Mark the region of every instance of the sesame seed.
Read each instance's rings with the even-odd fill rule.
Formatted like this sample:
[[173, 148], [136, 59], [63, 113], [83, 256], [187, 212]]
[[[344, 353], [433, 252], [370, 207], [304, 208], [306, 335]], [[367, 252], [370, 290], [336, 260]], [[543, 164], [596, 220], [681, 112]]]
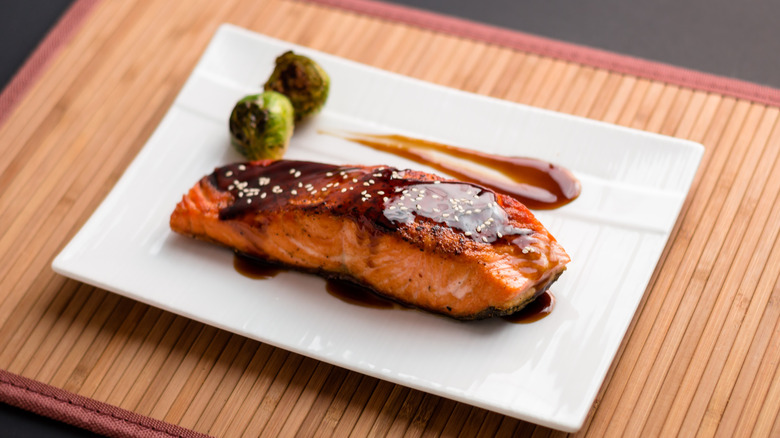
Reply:
[[467, 232], [463, 233], [467, 236], [471, 236], [473, 234], [469, 231], [465, 231]]
[[371, 198], [371, 196], [372, 195], [368, 194], [363, 195], [367, 198]]
[[235, 185], [231, 184], [232, 185], [228, 186], [228, 190], [233, 190], [235, 187]]
[[248, 198], [247, 201], [248, 204], [251, 204], [252, 203], [252, 199], [250, 198]]
[[268, 195], [264, 192], [260, 194], [260, 198], [263, 199]]
[[367, 182], [364, 182], [363, 185], [364, 186], [368, 186], [371, 185]]
[[292, 191], [291, 189], [291, 194], [293, 195], [297, 195], [297, 190], [293, 189]]
[[421, 208], [420, 204], [417, 204], [416, 207], [416, 209], [420, 210]]
[[342, 193], [347, 191], [347, 189], [346, 188], [342, 188], [341, 191]]
[[487, 238], [483, 236], [482, 238], [483, 242], [487, 242], [486, 243], [488, 242]]
[[289, 171], [290, 174], [294, 174], [296, 171], [297, 170], [293, 168], [292, 167]]
[[353, 187], [349, 187], [349, 189], [350, 191], [354, 189]]
[[459, 221], [459, 217], [457, 216], [458, 215], [454, 216], [454, 219], [457, 221]]
[[241, 198], [243, 197], [243, 192], [238, 192], [238, 197]]
[[238, 166], [238, 170], [242, 171], [246, 170], [246, 169], [245, 165], [242, 164]]
[[266, 177], [260, 177], [259, 180], [259, 185], [262, 186], [268, 185], [270, 182], [270, 178]]
[[440, 209], [436, 208], [433, 208], [433, 211], [436, 212], [440, 212]]
[[498, 238], [502, 238], [503, 236], [501, 232], [497, 232], [497, 234]]
[[333, 187], [333, 183], [329, 183], [325, 186], [328, 187]]
[[383, 197], [383, 201], [385, 202], [389, 201], [389, 198], [387, 197]]
[[369, 183], [372, 184], [376, 183], [375, 182], [373, 179], [369, 179]]
[[333, 173], [332, 172], [328, 172], [327, 171], [326, 176], [329, 177], [333, 176]]
[[404, 206], [401, 206], [400, 209], [401, 210], [405, 211], [409, 209], [408, 208]]
[[395, 206], [391, 206], [387, 209], [392, 210], [396, 209], [396, 208]]
[[301, 172], [300, 171], [296, 171], [294, 175], [295, 178], [297, 178], [301, 176]]
[[320, 189], [322, 192], [327, 191], [328, 188], [327, 187], [323, 187]]
[[448, 213], [444, 213], [443, 212], [442, 217], [446, 218], [450, 216], [450, 214]]
[[479, 209], [475, 209], [474, 211], [475, 213], [479, 213], [483, 210]]
[[233, 174], [233, 172], [231, 171], [227, 171], [225, 174], [226, 177], [231, 177]]
[[440, 199], [440, 196], [439, 196], [435, 194], [433, 194], [432, 197], [434, 199]]
[[357, 178], [352, 178], [352, 182], [355, 183], [357, 183], [358, 182]]

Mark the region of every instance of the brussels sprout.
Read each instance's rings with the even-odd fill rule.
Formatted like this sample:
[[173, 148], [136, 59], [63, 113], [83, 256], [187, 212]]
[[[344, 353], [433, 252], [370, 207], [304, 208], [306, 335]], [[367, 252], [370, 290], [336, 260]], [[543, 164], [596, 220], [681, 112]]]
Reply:
[[285, 152], [293, 132], [294, 125], [293, 116], [294, 110], [288, 98], [282, 94], [271, 91], [267, 91], [260, 94], [246, 96], [236, 104], [230, 116], [229, 127], [233, 146], [243, 155], [251, 160], [264, 159], [281, 159]]
[[314, 61], [307, 57], [288, 51], [277, 58], [275, 68], [270, 78], [264, 85], [264, 89], [280, 92], [289, 98], [294, 108], [296, 122], [303, 120], [319, 112], [325, 104], [329, 93], [330, 79], [326, 72]]

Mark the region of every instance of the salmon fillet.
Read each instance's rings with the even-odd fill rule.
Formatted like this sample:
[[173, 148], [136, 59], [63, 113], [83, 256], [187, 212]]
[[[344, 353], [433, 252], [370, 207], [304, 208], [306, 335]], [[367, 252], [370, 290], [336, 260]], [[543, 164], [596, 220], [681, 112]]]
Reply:
[[338, 166], [313, 162], [260, 160], [221, 167], [195, 184], [176, 207], [170, 218], [170, 226], [174, 232], [230, 247], [236, 251], [297, 269], [349, 280], [369, 288], [379, 294], [405, 304], [464, 320], [477, 319], [510, 314], [522, 308], [549, 287], [565, 269], [571, 258], [527, 208], [516, 200], [474, 184], [444, 179], [435, 175], [413, 170], [400, 170], [386, 166]]

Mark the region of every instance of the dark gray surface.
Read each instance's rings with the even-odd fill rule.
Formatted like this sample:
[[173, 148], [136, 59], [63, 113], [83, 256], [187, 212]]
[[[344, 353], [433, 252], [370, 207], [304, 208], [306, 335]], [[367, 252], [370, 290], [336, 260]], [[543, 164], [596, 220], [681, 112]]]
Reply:
[[95, 438], [101, 436], [91, 432], [34, 414], [30, 412], [0, 402], [0, 436], [6, 438], [46, 437], [69, 438]]
[[448, 14], [507, 28], [671, 64], [780, 88], [780, 0], [658, 0], [654, 1], [606, 0], [390, 0], [390, 2]]
[[56, 21], [72, 2], [72, 0], [0, 0], [0, 89], [5, 87], [14, 74]]

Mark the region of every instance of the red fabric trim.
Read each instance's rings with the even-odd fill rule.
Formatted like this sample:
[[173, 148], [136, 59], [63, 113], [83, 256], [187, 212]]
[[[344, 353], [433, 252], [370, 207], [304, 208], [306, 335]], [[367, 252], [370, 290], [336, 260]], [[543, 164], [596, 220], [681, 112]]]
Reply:
[[47, 65], [70, 39], [92, 9], [101, 0], [78, 0], [71, 5], [23, 64], [0, 94], [0, 127], [32, 84], [36, 81]]
[[59, 421], [110, 437], [181, 438], [200, 438], [208, 436], [181, 427], [138, 414], [29, 379], [0, 369], [0, 402], [8, 404]]
[[749, 82], [696, 71], [601, 50], [474, 22], [467, 20], [425, 11], [409, 7], [389, 4], [371, 0], [303, 0], [310, 2], [334, 7], [450, 34], [541, 55], [630, 75], [695, 89], [734, 97], [774, 106], [780, 106], [780, 89], [764, 86]]

